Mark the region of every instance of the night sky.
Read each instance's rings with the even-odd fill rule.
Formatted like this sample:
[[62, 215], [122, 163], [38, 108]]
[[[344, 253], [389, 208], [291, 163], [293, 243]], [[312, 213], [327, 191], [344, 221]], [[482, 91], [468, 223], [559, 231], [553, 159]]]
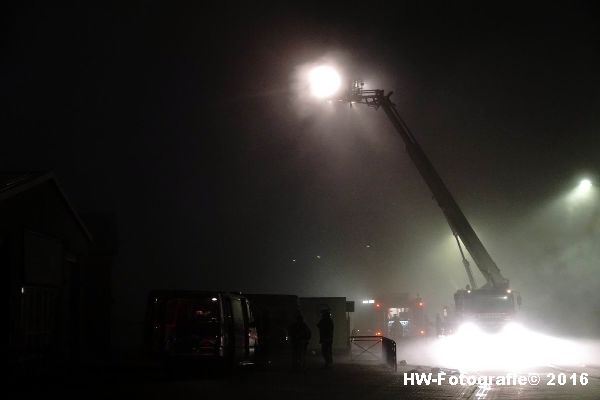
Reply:
[[583, 175], [595, 178], [600, 170], [600, 59], [598, 10], [585, 3], [525, 7], [504, 2], [495, 9], [438, 2], [395, 2], [393, 8], [378, 1], [344, 7], [231, 5], [220, 8], [159, 6], [119, 7], [25, 7], [6, 11], [3, 16], [2, 93], [5, 101], [0, 169], [7, 171], [53, 170], [78, 213], [101, 212], [116, 218], [118, 229], [118, 256], [114, 271], [115, 316], [121, 337], [139, 329], [146, 292], [154, 288], [216, 288], [256, 292], [343, 296], [356, 300], [386, 292], [420, 292], [432, 310], [451, 301], [453, 291], [468, 282], [445, 220], [382, 111], [306, 101], [298, 90], [301, 67], [322, 60], [338, 63], [348, 78], [363, 78], [370, 87], [395, 91], [392, 99], [503, 272], [521, 292], [533, 315], [551, 312], [545, 324], [556, 327], [587, 321], [578, 334], [600, 333], [599, 212], [594, 204], [561, 209], [561, 202]]

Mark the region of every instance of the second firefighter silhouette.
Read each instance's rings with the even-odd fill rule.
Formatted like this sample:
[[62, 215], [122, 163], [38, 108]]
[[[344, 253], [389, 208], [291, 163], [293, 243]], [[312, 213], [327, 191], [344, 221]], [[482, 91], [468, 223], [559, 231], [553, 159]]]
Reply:
[[334, 325], [329, 310], [321, 310], [321, 318], [317, 325], [319, 329], [322, 354], [324, 358], [325, 362], [325, 366], [328, 367], [333, 363], [332, 354], [333, 335]]
[[292, 346], [292, 365], [293, 369], [305, 369], [305, 364], [306, 350], [311, 337], [311, 333], [310, 329], [304, 321], [302, 316], [299, 312], [296, 317], [296, 321], [289, 326], [288, 330], [289, 336]]

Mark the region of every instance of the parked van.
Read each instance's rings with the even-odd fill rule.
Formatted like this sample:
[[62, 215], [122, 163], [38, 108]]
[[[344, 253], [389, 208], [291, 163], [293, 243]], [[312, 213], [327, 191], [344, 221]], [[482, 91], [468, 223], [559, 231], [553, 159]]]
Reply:
[[164, 361], [185, 360], [196, 360], [200, 362], [217, 363], [228, 365], [254, 364], [257, 341], [256, 327], [249, 302], [244, 296], [235, 293], [211, 291], [151, 291], [148, 299], [146, 333], [146, 346], [151, 355]]
[[261, 364], [268, 365], [273, 363], [282, 362], [289, 364], [292, 348], [288, 336], [288, 330], [291, 324], [295, 322], [299, 310], [298, 297], [294, 295], [266, 294], [246, 294], [246, 296], [251, 302], [256, 322], [258, 335], [260, 338], [260, 345], [257, 350], [257, 358]]

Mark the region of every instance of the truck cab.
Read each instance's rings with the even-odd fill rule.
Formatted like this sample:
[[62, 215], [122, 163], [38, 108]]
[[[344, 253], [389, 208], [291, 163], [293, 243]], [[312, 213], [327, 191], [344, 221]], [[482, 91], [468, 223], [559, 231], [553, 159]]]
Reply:
[[481, 288], [479, 289], [463, 289], [459, 290], [454, 294], [456, 317], [456, 324], [461, 324], [467, 322], [471, 322], [485, 330], [493, 332], [499, 330], [514, 318], [516, 314], [516, 307], [515, 294], [510, 290], [500, 290], [492, 288]]

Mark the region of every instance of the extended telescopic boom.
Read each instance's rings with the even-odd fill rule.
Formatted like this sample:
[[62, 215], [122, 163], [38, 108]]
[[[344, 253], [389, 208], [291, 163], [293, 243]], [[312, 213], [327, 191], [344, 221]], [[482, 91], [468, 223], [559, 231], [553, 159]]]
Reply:
[[[498, 267], [489, 254], [439, 175], [402, 119], [390, 98], [393, 92], [389, 92], [386, 96], [383, 90], [363, 90], [363, 82], [355, 81], [351, 89], [341, 101], [352, 103], [365, 104], [370, 107], [382, 108], [395, 128], [402, 138], [405, 144], [407, 152], [430, 189], [438, 204], [442, 210], [454, 234], [459, 237], [486, 280], [484, 288], [504, 290], [508, 289], [509, 281], [503, 277]], [[477, 289], [467, 261], [465, 265], [472, 289]]]

